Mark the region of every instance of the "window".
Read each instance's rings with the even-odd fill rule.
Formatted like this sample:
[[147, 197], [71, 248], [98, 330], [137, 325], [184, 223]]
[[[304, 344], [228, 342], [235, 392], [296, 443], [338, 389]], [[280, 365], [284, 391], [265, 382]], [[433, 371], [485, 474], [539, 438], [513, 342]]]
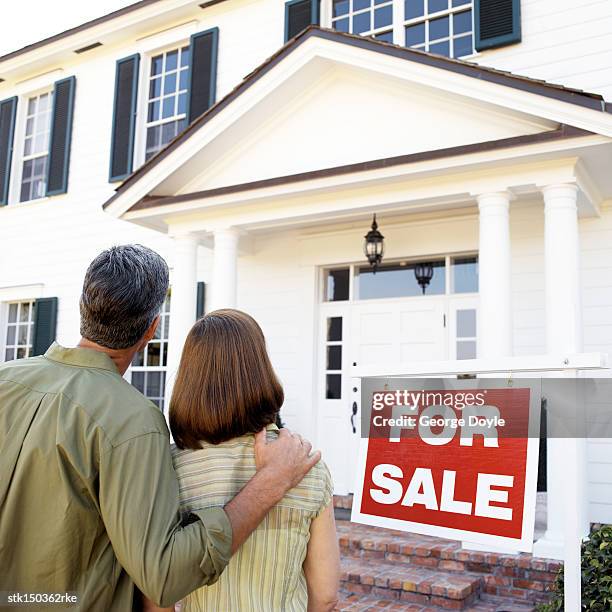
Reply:
[[456, 312], [456, 357], [458, 360], [469, 359], [475, 359], [477, 354], [477, 334], [476, 309], [458, 309]]
[[168, 336], [170, 316], [170, 293], [165, 300], [155, 337], [148, 343], [144, 350], [136, 354], [131, 365], [131, 383], [142, 393], [163, 411], [166, 378], [168, 347]]
[[[456, 58], [474, 53], [473, 29], [473, 0], [331, 0], [332, 4], [331, 26], [339, 31], [371, 36], [377, 39]], [[399, 16], [400, 22], [394, 33], [394, 14]]]
[[146, 138], [145, 159], [148, 159], [160, 150], [187, 126], [187, 109], [189, 82], [190, 46], [186, 46], [155, 55], [151, 58], [148, 82], [148, 90], [146, 124]]
[[32, 345], [34, 314], [34, 301], [26, 301], [22, 302], [8, 303], [8, 314], [4, 340], [5, 353], [4, 356], [5, 361], [26, 358], [30, 356]]
[[44, 197], [46, 190], [47, 172], [49, 148], [52, 99], [52, 92], [47, 92], [29, 98], [27, 104], [27, 112], [24, 135], [20, 197], [21, 202], [30, 201]]
[[342, 360], [343, 348], [342, 344], [343, 334], [343, 320], [341, 316], [333, 316], [327, 318], [325, 351], [326, 355], [325, 374], [325, 395], [326, 399], [341, 399], [342, 393]]
[[350, 268], [345, 268], [330, 270], [326, 272], [325, 294], [325, 301], [342, 301], [349, 300], [350, 286]]
[[478, 280], [478, 259], [475, 255], [471, 257], [461, 257], [453, 258], [452, 262], [453, 278], [453, 293], [474, 293], [478, 292], [479, 281]]
[[[402, 262], [394, 264], [382, 264], [375, 275], [370, 267], [360, 267], [357, 272], [358, 299], [390, 298], [395, 297], [407, 297], [425, 295], [442, 295], [446, 293], [445, 270], [445, 260], [423, 262]], [[423, 270], [419, 267], [419, 263], [424, 263]]]
[[473, 54], [473, 27], [472, 0], [405, 0], [405, 46], [455, 58]]
[[393, 42], [393, 0], [333, 0], [332, 9], [332, 27], [340, 31], [373, 36], [375, 38], [389, 42]]

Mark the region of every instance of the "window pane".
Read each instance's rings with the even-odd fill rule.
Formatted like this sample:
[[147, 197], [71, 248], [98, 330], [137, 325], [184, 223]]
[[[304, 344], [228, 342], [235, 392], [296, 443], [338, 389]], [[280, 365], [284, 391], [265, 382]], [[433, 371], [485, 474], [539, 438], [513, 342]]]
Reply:
[[16, 332], [16, 326], [10, 324], [7, 328], [6, 344], [9, 345], [13, 345], [15, 344]]
[[[423, 295], [423, 291], [417, 280], [415, 273], [416, 263], [411, 263], [406, 265], [394, 264], [382, 265], [375, 275], [369, 267], [359, 268], [359, 299], [369, 299], [399, 297], [407, 297]], [[445, 293], [445, 265], [444, 261], [431, 262], [433, 275], [425, 289], [425, 295], [440, 295]]]
[[346, 18], [344, 19], [340, 19], [334, 22], [333, 25], [336, 30], [342, 32], [348, 33], [350, 28], [349, 24], [349, 20], [350, 19]]
[[448, 0], [428, 0], [428, 11], [430, 14], [436, 12], [442, 11], [448, 9]]
[[171, 71], [176, 69], [178, 65], [178, 51], [174, 50], [176, 51], [171, 51], [166, 54], [166, 61], [165, 70], [166, 72]]
[[390, 43], [393, 43], [393, 33], [394, 32], [390, 31], [389, 32], [385, 32], [376, 34], [374, 37], [377, 40], [379, 40]]
[[16, 359], [23, 359], [27, 358], [28, 354], [26, 348], [17, 348], [16, 353]]
[[164, 95], [172, 94], [176, 92], [177, 78], [177, 73], [172, 73], [165, 76], [164, 82]]
[[370, 11], [364, 13], [360, 13], [353, 16], [353, 34], [360, 34], [367, 31], [371, 29]]
[[327, 347], [327, 370], [342, 370], [342, 345], [332, 345]]
[[436, 19], [430, 21], [429, 26], [429, 40], [435, 40], [449, 36], [449, 18], [448, 16]]
[[189, 66], [190, 62], [190, 48], [188, 47], [184, 47], [181, 52], [181, 67], [185, 67]]
[[28, 326], [26, 325], [21, 325], [18, 327], [17, 340], [17, 344], [22, 346], [26, 346], [27, 344], [27, 336]]
[[343, 321], [342, 317], [331, 317], [327, 319], [327, 341], [342, 341], [342, 331]]
[[159, 343], [150, 342], [147, 346], [147, 361], [146, 366], [160, 366], [160, 347]]
[[405, 0], [405, 19], [411, 19], [423, 16], [424, 14], [424, 0]]
[[453, 34], [455, 35], [472, 31], [472, 11], [465, 11], [460, 13], [456, 13], [453, 17]]
[[161, 389], [161, 372], [147, 372], [146, 385], [146, 393], [147, 397], [159, 397]]
[[420, 24], [406, 27], [406, 46], [410, 46], [417, 45], [421, 44], [425, 42], [425, 23]]
[[157, 101], [149, 103], [148, 120], [150, 122], [158, 121], [160, 118], [160, 102]]
[[457, 338], [472, 338], [476, 337], [476, 310], [474, 309], [456, 310], [457, 324], [457, 330], [456, 332]]
[[349, 12], [349, 0], [334, 0], [333, 5], [333, 17], [343, 16]]
[[155, 78], [150, 81], [149, 92], [149, 99], [161, 97], [161, 85], [162, 81], [161, 78]]
[[468, 4], [470, 4], [472, 0], [452, 0], [452, 7], [456, 7]]
[[476, 359], [476, 341], [470, 340], [472, 341], [457, 341], [457, 360], [472, 359]]
[[341, 399], [342, 374], [326, 374], [326, 399]]
[[132, 372], [131, 384], [142, 393], [144, 392], [144, 388], [145, 372]]
[[390, 25], [392, 22], [392, 6], [390, 5], [377, 9], [375, 12], [374, 23], [374, 27], [378, 28]]
[[371, 5], [371, 0], [353, 0], [353, 11], [357, 11], [369, 8]]
[[163, 55], [159, 55], [152, 58], [151, 65], [151, 75], [157, 75], [161, 74], [162, 70], [163, 60]]
[[6, 349], [5, 354], [5, 361], [10, 361], [14, 360], [15, 356], [15, 352], [14, 349], [10, 348], [12, 349]]
[[9, 323], [17, 321], [17, 317], [18, 305], [19, 304], [13, 303], [9, 305], [9, 315], [8, 319]]
[[326, 301], [343, 301], [349, 299], [349, 285], [350, 271], [348, 267], [343, 269], [331, 270], [327, 273], [327, 284]]
[[449, 40], [441, 43], [437, 43], [429, 46], [429, 51], [436, 54], [440, 55], [449, 56], [450, 54], [450, 47]]
[[477, 257], [468, 257], [466, 258], [455, 258], [453, 261], [453, 283], [454, 293], [474, 293], [478, 291], [478, 261]]
[[170, 96], [163, 99], [162, 114], [162, 119], [173, 117], [175, 113], [175, 96]]
[[188, 89], [189, 83], [189, 74], [188, 70], [182, 70], [180, 73], [180, 77], [179, 88], [181, 91], [185, 91]]
[[457, 58], [472, 54], [474, 52], [473, 47], [472, 36], [471, 35], [458, 38], [454, 40], [454, 57]]
[[139, 351], [139, 352], [135, 354], [133, 359], [132, 362], [132, 366], [143, 366], [144, 364], [144, 351]]

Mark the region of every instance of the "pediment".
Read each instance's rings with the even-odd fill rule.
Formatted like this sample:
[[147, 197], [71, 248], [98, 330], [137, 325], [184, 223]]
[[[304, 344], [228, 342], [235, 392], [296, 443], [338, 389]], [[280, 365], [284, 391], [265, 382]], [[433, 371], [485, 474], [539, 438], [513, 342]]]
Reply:
[[221, 154], [212, 159], [208, 156], [203, 170], [185, 180], [177, 193], [188, 193], [303, 173], [373, 160], [438, 150], [538, 133], [556, 129], [558, 123], [478, 101], [425, 85], [349, 68], [334, 68], [289, 97], [275, 91], [276, 103], [267, 102], [275, 111], [261, 121], [245, 116], [213, 145]]

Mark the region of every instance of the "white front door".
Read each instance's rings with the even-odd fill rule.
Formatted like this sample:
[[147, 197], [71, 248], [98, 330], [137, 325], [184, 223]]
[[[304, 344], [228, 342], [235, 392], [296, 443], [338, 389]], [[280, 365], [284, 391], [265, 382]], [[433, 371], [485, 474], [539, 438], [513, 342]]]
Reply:
[[371, 301], [366, 303], [322, 304], [320, 312], [319, 357], [319, 396], [318, 441], [333, 476], [336, 494], [351, 493], [354, 486], [355, 468], [360, 436], [360, 391], [351, 384], [350, 369], [352, 364], [366, 365], [444, 359], [447, 353], [445, 326], [445, 299], [441, 296], [428, 298], [422, 297]]

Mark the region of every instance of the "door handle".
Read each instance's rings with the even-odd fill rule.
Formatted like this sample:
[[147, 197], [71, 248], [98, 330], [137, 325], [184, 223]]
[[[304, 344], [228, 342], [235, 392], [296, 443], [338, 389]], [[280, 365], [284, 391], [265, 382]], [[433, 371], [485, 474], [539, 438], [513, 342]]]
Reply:
[[352, 412], [350, 420], [351, 421], [352, 431], [354, 433], [356, 433], [356, 428], [354, 422], [354, 417], [356, 416], [358, 409], [357, 403], [355, 400], [352, 405]]

